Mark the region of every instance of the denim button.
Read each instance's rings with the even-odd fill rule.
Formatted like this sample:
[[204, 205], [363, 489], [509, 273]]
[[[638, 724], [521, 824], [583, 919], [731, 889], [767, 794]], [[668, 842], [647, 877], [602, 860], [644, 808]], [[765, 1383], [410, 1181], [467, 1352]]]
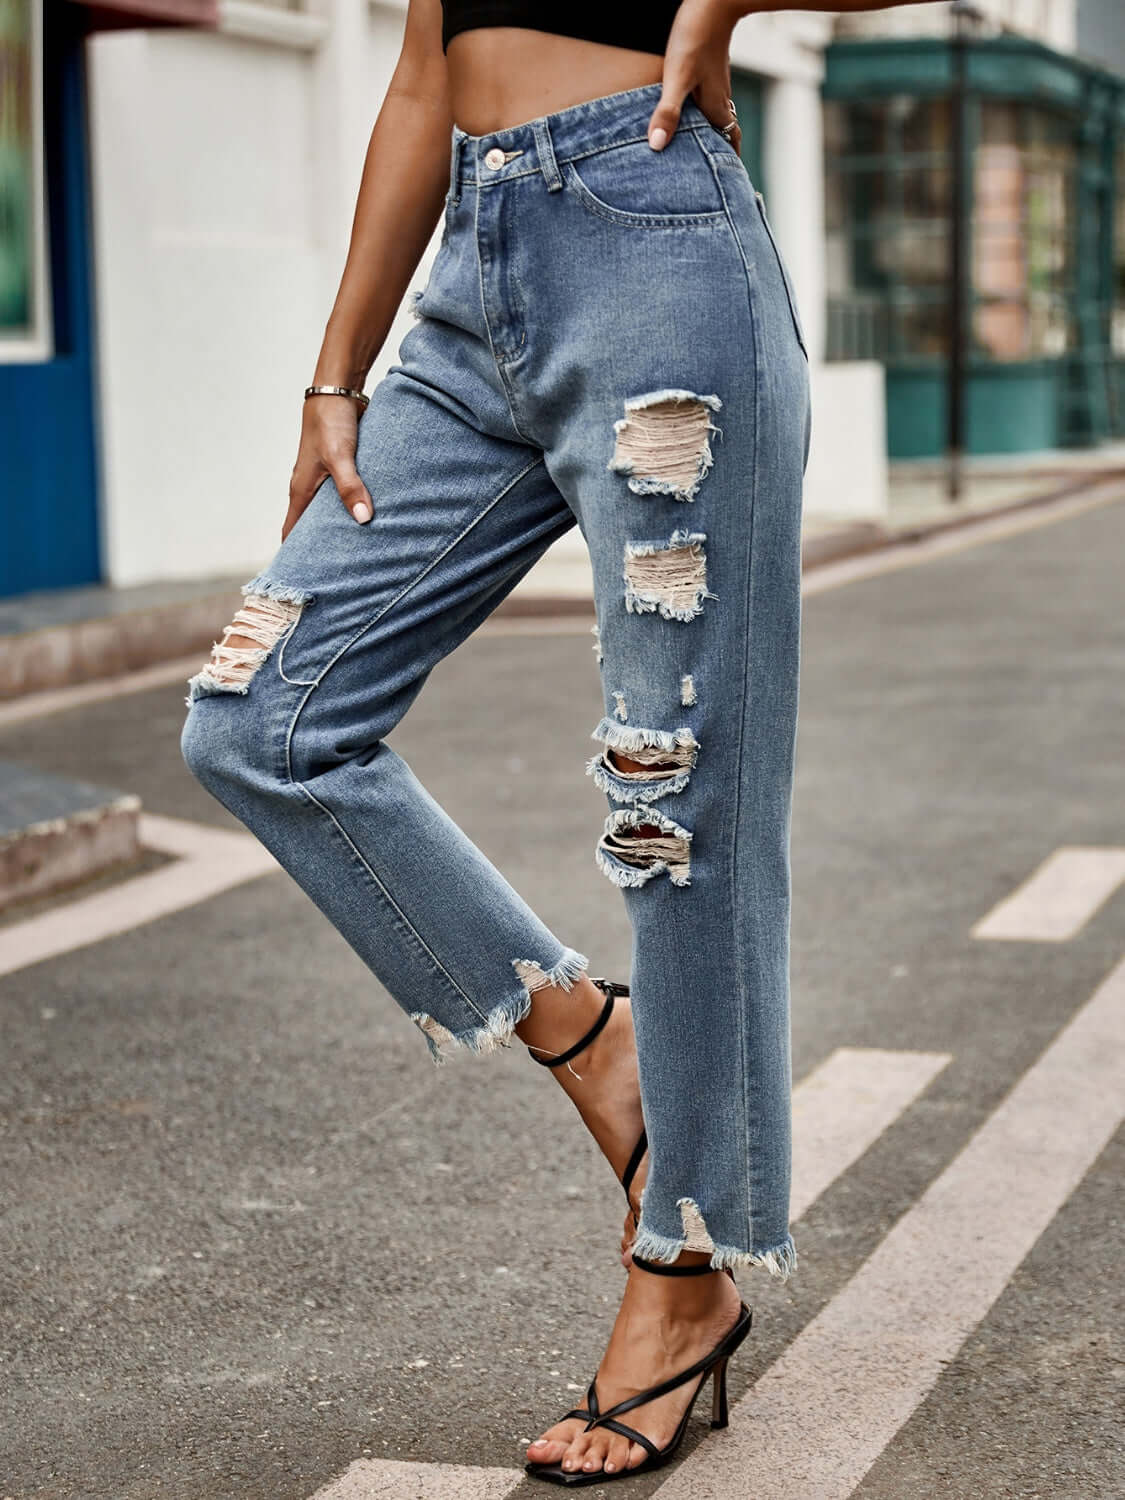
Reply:
[[497, 169], [505, 164], [505, 154], [501, 148], [496, 147], [489, 150], [484, 157], [485, 164], [492, 169]]

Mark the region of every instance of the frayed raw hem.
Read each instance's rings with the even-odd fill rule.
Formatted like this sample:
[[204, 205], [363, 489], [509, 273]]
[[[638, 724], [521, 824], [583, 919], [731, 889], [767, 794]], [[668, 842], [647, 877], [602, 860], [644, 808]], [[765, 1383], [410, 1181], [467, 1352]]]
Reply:
[[245, 596], [253, 595], [267, 597], [279, 603], [289, 603], [303, 607], [314, 602], [314, 596], [308, 591], [276, 582], [264, 575], [259, 575], [241, 587], [241, 593]]
[[642, 749], [657, 748], [670, 752], [683, 748], [696, 752], [700, 748], [691, 728], [684, 726], [674, 731], [664, 731], [631, 726], [623, 727], [606, 716], [598, 724], [590, 737], [603, 742], [608, 746], [625, 754]]
[[[787, 1281], [797, 1267], [797, 1252], [791, 1233], [778, 1245], [763, 1251], [745, 1251], [729, 1246], [714, 1246], [711, 1252], [710, 1266], [717, 1270], [746, 1268], [760, 1266], [783, 1282]], [[679, 1239], [658, 1234], [646, 1228], [642, 1219], [631, 1248], [642, 1257], [662, 1262], [675, 1262], [682, 1251], [688, 1248], [686, 1235]]]
[[620, 889], [638, 889], [658, 875], [666, 874], [673, 885], [683, 888], [690, 885], [690, 878], [685, 868], [681, 866], [672, 867], [665, 860], [657, 860], [644, 868], [630, 867], [618, 862], [607, 855], [599, 845], [595, 850], [595, 862], [603, 874]]
[[[189, 708], [198, 699], [213, 695], [226, 694], [236, 694], [247, 695], [249, 691], [249, 680], [231, 686], [221, 681], [205, 669], [188, 679], [188, 693], [184, 701]], [[257, 654], [259, 665], [267, 659], [269, 653], [264, 650]]]
[[424, 1034], [434, 1065], [443, 1065], [457, 1050], [485, 1055], [510, 1046], [515, 1027], [530, 1013], [535, 990], [551, 985], [569, 991], [588, 969], [588, 958], [568, 947], [553, 967], [545, 971], [535, 960], [519, 959], [511, 960], [522, 986], [520, 993], [497, 1004], [480, 1025], [454, 1033], [426, 1012], [410, 1012], [411, 1018]]
[[640, 802], [648, 803], [663, 797], [681, 792], [688, 784], [691, 774], [690, 769], [683, 769], [674, 776], [650, 782], [625, 779], [617, 775], [607, 765], [603, 755], [595, 755], [586, 762], [586, 772], [601, 790], [616, 800], [628, 804]]

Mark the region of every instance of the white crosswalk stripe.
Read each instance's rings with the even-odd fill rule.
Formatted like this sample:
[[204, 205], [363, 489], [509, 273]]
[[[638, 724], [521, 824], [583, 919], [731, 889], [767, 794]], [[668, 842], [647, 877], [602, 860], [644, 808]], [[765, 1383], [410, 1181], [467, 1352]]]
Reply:
[[0, 933], [0, 977], [39, 962], [128, 931], [279, 868], [272, 856], [252, 835], [144, 813], [140, 818], [140, 837], [143, 847], [174, 856], [174, 862], [4, 928]]
[[[891, 1124], [902, 1114], [950, 1060], [949, 1053], [893, 1052], [880, 1049], [841, 1048], [832, 1053], [822, 1064], [795, 1087], [793, 1099], [793, 1184], [790, 1213], [794, 1223], [833, 1182], [850, 1168]], [[505, 1475], [513, 1487], [525, 1477], [522, 1470], [455, 1468], [433, 1464], [406, 1464], [385, 1460], [365, 1460], [356, 1463], [335, 1483], [318, 1492], [313, 1500], [372, 1500], [386, 1496], [390, 1500], [443, 1500], [446, 1495], [462, 1500], [492, 1500], [493, 1490], [472, 1488]]]
[[317, 1492], [311, 1500], [503, 1500], [525, 1477], [522, 1470], [361, 1459], [352, 1464], [342, 1476]]
[[986, 940], [1060, 942], [1074, 938], [1125, 881], [1125, 849], [1112, 847], [1065, 847], [1055, 850], [1022, 886], [1001, 902], [972, 928], [973, 937]]
[[915, 1205], [902, 1217], [852, 1279], [805, 1329], [732, 1410], [732, 1427], [722, 1438], [702, 1444], [659, 1489], [660, 1500], [743, 1495], [737, 1475], [767, 1474], [770, 1500], [845, 1500], [936, 1382], [944, 1364], [956, 1354], [1125, 1117], [1125, 961], [1118, 965]]

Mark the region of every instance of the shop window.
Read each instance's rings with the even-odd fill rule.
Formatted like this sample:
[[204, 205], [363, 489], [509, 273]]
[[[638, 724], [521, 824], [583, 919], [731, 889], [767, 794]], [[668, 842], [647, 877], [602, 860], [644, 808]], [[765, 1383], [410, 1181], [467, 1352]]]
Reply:
[[973, 354], [996, 361], [1024, 360], [1064, 355], [1074, 344], [1070, 294], [1074, 283], [1074, 247], [1076, 147], [1072, 125], [1065, 117], [1028, 105], [986, 99], [980, 103], [979, 136], [973, 158]]
[[[953, 186], [950, 167], [950, 101], [902, 95], [879, 99], [826, 102], [829, 358], [940, 359], [947, 356], [950, 200]], [[970, 113], [972, 357], [988, 361], [1018, 361], [1063, 355], [1073, 347], [1074, 205], [1077, 153], [1075, 127], [1068, 116], [1022, 102], [984, 99]]]
[[828, 342], [830, 358], [889, 358], [912, 355], [940, 356], [944, 353], [946, 289], [948, 272], [949, 112], [946, 100], [899, 95], [876, 100], [826, 101]]

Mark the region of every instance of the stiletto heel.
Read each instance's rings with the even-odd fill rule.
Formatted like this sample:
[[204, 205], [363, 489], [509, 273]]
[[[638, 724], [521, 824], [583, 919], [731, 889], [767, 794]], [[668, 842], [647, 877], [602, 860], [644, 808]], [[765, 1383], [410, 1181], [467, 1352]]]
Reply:
[[[601, 978], [591, 978], [591, 982], [606, 994], [606, 1001], [598, 1018], [583, 1036], [563, 1052], [552, 1058], [533, 1057], [537, 1063], [555, 1069], [566, 1064], [592, 1042], [608, 1022], [618, 996], [628, 997], [631, 991], [628, 985]], [[637, 1216], [629, 1198], [629, 1190], [640, 1163], [648, 1148], [647, 1132], [643, 1129], [620, 1180], [632, 1212], [634, 1227], [637, 1227]]]
[[727, 1359], [724, 1359], [720, 1364], [716, 1366], [713, 1375], [713, 1402], [711, 1426], [713, 1430], [727, 1428], [729, 1419], [726, 1382]]
[[[751, 1329], [752, 1309], [742, 1301], [738, 1321], [710, 1353], [685, 1370], [601, 1412], [594, 1379], [587, 1390], [587, 1409], [571, 1409], [560, 1420], [580, 1418], [586, 1421], [586, 1432], [600, 1426], [622, 1435], [646, 1450], [647, 1456], [638, 1466], [607, 1472], [603, 1469], [589, 1473], [564, 1469], [560, 1463], [525, 1463], [525, 1471], [531, 1476], [560, 1485], [593, 1485], [631, 1477], [662, 1467], [672, 1459], [681, 1444], [697, 1398], [709, 1375], [713, 1378], [712, 1429], [727, 1427], [729, 1419], [726, 1384], [727, 1363]], [[618, 1420], [622, 1415], [683, 1385], [699, 1376], [687, 1407], [671, 1440], [662, 1449], [634, 1428]], [[631, 1263], [637, 1268], [661, 1275], [687, 1275], [714, 1274], [710, 1265], [675, 1265], [652, 1261], [634, 1254]]]

